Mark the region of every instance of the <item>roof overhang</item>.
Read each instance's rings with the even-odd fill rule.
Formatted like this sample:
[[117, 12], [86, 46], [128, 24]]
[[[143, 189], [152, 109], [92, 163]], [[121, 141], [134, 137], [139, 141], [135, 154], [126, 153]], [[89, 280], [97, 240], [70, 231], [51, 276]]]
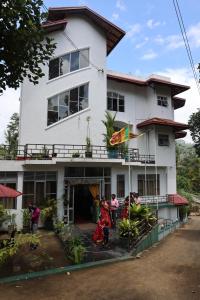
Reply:
[[186, 129], [187, 129], [190, 127], [186, 124], [180, 123], [169, 119], [165, 119], [157, 118], [156, 117], [144, 121], [138, 124], [137, 123], [137, 128], [140, 129], [144, 128], [148, 126], [154, 125], [159, 126], [171, 127], [176, 133], [176, 131], [180, 131]]
[[168, 201], [177, 206], [183, 205], [187, 205], [189, 204], [188, 200], [184, 197], [178, 194], [172, 194], [168, 195]]
[[177, 139], [184, 138], [187, 134], [187, 132], [183, 131], [177, 131], [179, 132], [175, 132], [175, 139]]
[[88, 6], [80, 6], [78, 7], [50, 7], [49, 9], [48, 20], [46, 21], [56, 21], [65, 19], [70, 16], [73, 15], [79, 15], [84, 16], [88, 18], [95, 24], [101, 28], [105, 34], [107, 41], [107, 55], [110, 53], [123, 37], [125, 35], [125, 31], [120, 28], [103, 17], [87, 7]]
[[48, 21], [42, 24], [42, 28], [48, 33], [49, 33], [60, 30], [64, 30], [67, 24], [67, 20], [65, 19], [61, 20], [51, 21]]
[[173, 99], [174, 109], [177, 109], [183, 107], [185, 105], [186, 99], [178, 97], [174, 97], [173, 96], [172, 101]]
[[[146, 80], [144, 80], [132, 77], [125, 74], [119, 74], [121, 75], [111, 73], [107, 73], [107, 79], [110, 80], [119, 81], [117, 82], [132, 84], [140, 86], [150, 86], [153, 88], [156, 86], [166, 86], [170, 88], [171, 88], [171, 96], [174, 97], [174, 96], [187, 90], [191, 88], [189, 86], [173, 83], [169, 81], [162, 80], [158, 78], [151, 77]], [[182, 99], [183, 101], [183, 97], [178, 99]]]

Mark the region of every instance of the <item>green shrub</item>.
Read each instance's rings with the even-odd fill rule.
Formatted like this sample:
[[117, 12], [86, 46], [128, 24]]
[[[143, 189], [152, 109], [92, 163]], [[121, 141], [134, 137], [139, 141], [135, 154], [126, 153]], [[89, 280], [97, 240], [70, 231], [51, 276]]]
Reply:
[[78, 264], [82, 263], [86, 249], [83, 244], [80, 238], [78, 237], [73, 237], [66, 243], [66, 247], [65, 249], [67, 253], [67, 256], [73, 263]]
[[131, 220], [130, 221], [127, 219], [123, 219], [123, 220], [119, 222], [118, 226], [119, 232], [120, 237], [129, 237], [134, 238], [138, 236], [139, 234], [138, 228], [137, 227], [139, 223], [139, 221], [135, 221]]

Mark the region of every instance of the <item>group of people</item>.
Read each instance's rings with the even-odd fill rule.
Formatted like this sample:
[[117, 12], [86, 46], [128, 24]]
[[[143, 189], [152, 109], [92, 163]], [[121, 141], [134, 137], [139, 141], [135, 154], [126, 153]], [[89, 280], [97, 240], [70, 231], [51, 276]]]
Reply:
[[[96, 198], [94, 201], [94, 220], [97, 224], [97, 226], [94, 233], [92, 237], [93, 241], [98, 244], [102, 243], [107, 246], [109, 239], [109, 232], [110, 228], [116, 228], [116, 222], [119, 205], [119, 201], [117, 199], [115, 194], [111, 194], [111, 200], [109, 201], [105, 200], [105, 198], [100, 201], [100, 198], [98, 194]], [[125, 198], [124, 202], [124, 206], [121, 212], [120, 218], [122, 219], [124, 218], [128, 218], [128, 212], [129, 202], [130, 200], [130, 204], [134, 204], [139, 205], [141, 201], [138, 193], [131, 192], [130, 195]]]

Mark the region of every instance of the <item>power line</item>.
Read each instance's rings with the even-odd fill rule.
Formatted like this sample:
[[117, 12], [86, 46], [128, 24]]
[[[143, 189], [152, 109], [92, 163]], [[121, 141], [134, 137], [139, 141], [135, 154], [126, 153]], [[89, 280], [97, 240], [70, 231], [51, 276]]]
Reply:
[[[62, 32], [62, 34], [71, 44], [75, 49], [75, 50], [79, 51], [79, 54], [92, 66], [98, 71], [102, 72], [102, 73], [104, 72], [103, 68], [100, 68], [93, 63], [89, 58], [80, 51], [78, 47], [73, 41], [66, 33], [67, 32]], [[47, 13], [48, 11], [48, 9], [44, 4], [42, 5], [43, 7], [46, 11]], [[54, 22], [52, 22], [49, 20], [47, 21], [51, 24], [54, 24]]]
[[189, 43], [186, 31], [183, 19], [180, 8], [178, 2], [178, 0], [173, 0], [173, 2], [176, 14], [180, 28], [181, 32], [184, 42], [187, 53], [191, 67], [196, 84], [196, 85], [200, 96], [200, 87], [198, 78], [195, 67], [194, 62], [192, 55], [191, 49]]

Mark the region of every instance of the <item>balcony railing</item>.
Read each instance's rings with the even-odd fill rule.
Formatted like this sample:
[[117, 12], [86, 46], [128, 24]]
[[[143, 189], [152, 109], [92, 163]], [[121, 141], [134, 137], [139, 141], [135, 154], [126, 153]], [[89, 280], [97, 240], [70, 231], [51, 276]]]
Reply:
[[116, 150], [109, 150], [104, 146], [100, 146], [94, 145], [87, 151], [86, 145], [81, 145], [59, 144], [28, 144], [24, 145], [19, 145], [18, 148], [13, 150], [9, 145], [0, 145], [0, 160], [45, 160], [55, 158], [73, 158], [104, 159], [124, 159], [125, 161], [145, 163], [150, 164], [148, 163], [155, 164], [155, 155], [144, 155], [139, 154], [139, 149], [134, 148], [130, 148], [126, 151]]

